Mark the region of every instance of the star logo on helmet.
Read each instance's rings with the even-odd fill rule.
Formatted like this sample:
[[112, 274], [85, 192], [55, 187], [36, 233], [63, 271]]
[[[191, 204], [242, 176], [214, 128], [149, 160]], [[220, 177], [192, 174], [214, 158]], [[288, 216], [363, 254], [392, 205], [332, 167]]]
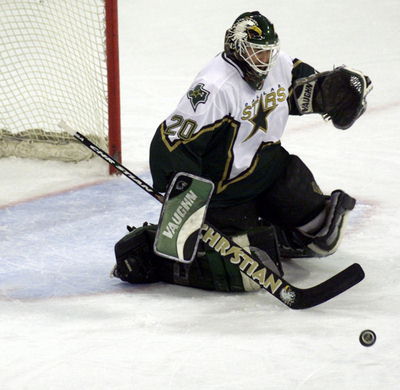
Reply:
[[207, 100], [209, 96], [210, 92], [204, 88], [204, 84], [202, 83], [198, 83], [194, 88], [189, 90], [187, 94], [188, 99], [189, 99], [191, 104], [194, 111], [196, 111], [197, 106], [202, 103], [206, 103]]

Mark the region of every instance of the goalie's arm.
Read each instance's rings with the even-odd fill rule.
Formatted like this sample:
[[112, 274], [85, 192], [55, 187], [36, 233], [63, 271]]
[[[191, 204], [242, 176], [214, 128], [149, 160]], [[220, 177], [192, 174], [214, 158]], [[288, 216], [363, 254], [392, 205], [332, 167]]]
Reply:
[[198, 176], [202, 175], [202, 161], [201, 156], [202, 150], [206, 147], [208, 140], [208, 134], [191, 142], [181, 143], [176, 147], [167, 148], [165, 138], [165, 121], [158, 128], [151, 142], [150, 149], [150, 168], [153, 181], [153, 185], [156, 191], [163, 193], [167, 191], [170, 182], [178, 172], [184, 172], [193, 174]]
[[318, 73], [313, 67], [308, 64], [303, 62], [296, 58], [293, 61], [292, 76], [291, 85], [289, 89], [289, 96], [288, 100], [289, 108], [289, 115], [303, 115], [296, 102], [296, 96], [294, 93], [294, 86], [298, 80], [302, 80], [310, 76], [314, 75]]

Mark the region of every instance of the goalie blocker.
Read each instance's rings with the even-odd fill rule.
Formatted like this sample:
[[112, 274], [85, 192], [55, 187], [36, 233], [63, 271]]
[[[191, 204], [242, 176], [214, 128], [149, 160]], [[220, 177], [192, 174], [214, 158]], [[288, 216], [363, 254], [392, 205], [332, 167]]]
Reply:
[[205, 219], [207, 208], [210, 201], [214, 186], [213, 182], [191, 174], [185, 173], [178, 173], [173, 179], [165, 196], [163, 207], [161, 213], [154, 246], [155, 253], [163, 257], [183, 262], [192, 262], [196, 254], [200, 236], [200, 231]]

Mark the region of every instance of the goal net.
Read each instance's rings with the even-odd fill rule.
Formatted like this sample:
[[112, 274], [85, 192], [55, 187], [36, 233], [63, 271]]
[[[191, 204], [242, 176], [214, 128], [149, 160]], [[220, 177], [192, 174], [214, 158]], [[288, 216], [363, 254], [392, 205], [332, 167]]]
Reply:
[[101, 147], [107, 149], [114, 158], [120, 161], [120, 132], [117, 24], [116, 0], [0, 0], [0, 157], [7, 157], [11, 156], [69, 161], [78, 161], [90, 158], [92, 153], [72, 137], [57, 126], [61, 119], [66, 121], [71, 127], [84, 134]]

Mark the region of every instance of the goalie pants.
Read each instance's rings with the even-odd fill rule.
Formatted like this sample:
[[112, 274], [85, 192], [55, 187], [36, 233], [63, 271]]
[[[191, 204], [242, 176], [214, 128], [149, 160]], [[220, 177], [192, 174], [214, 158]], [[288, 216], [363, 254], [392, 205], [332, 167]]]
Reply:
[[227, 234], [233, 234], [236, 232], [246, 231], [254, 226], [258, 226], [260, 218], [274, 225], [286, 229], [293, 229], [306, 223], [311, 220], [324, 209], [326, 203], [326, 199], [316, 182], [312, 173], [298, 156], [288, 154], [286, 159], [284, 160], [286, 165], [281, 174], [268, 188], [254, 199], [245, 203], [228, 207], [210, 207], [207, 216], [207, 220]]

